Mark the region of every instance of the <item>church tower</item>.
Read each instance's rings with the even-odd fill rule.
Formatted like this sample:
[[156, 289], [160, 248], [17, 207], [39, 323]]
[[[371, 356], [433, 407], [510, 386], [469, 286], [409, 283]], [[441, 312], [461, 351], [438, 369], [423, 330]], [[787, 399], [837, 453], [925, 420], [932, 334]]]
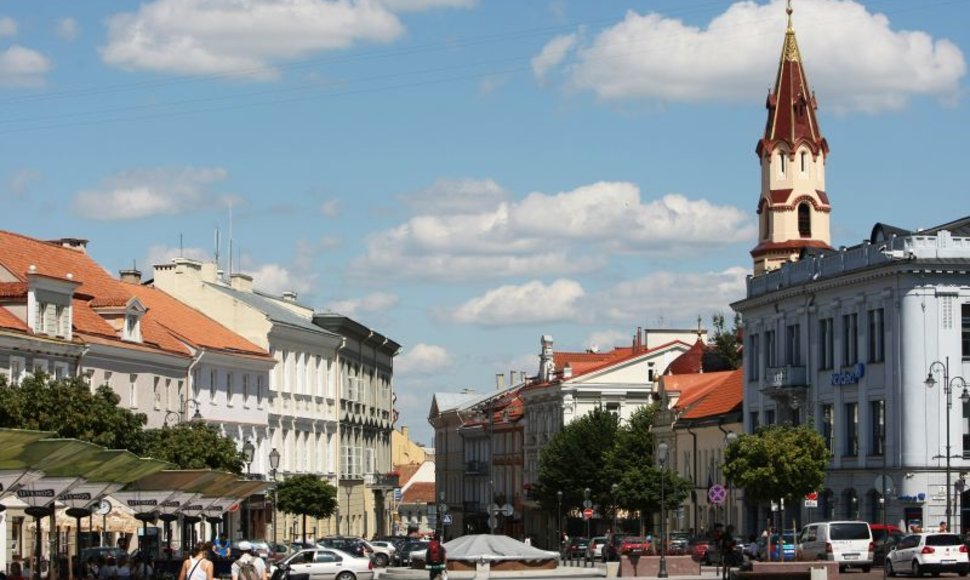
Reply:
[[751, 251], [755, 276], [778, 267], [785, 262], [797, 260], [803, 251], [810, 249], [831, 250], [829, 220], [831, 208], [825, 190], [825, 162], [829, 148], [819, 129], [816, 116], [817, 103], [806, 78], [792, 23], [792, 9], [790, 0], [787, 8], [788, 22], [774, 89], [767, 98], [768, 117], [763, 138], [759, 140], [756, 150], [761, 166], [761, 192], [758, 204], [759, 228], [758, 245]]

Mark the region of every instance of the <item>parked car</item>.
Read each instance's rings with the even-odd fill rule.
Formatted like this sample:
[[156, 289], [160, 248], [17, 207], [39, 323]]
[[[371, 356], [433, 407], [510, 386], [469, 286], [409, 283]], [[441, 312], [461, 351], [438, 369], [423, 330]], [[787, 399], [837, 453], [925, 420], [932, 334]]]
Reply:
[[289, 556], [274, 567], [273, 575], [274, 579], [280, 578], [282, 572], [287, 572], [291, 575], [307, 574], [310, 580], [374, 580], [373, 562], [368, 558], [357, 557], [337, 549], [317, 548], [302, 550]]
[[376, 567], [387, 567], [392, 560], [397, 550], [396, 546], [389, 541], [380, 540], [376, 540], [369, 543], [373, 551], [372, 560], [373, 558]]
[[409, 539], [395, 555], [394, 564], [398, 566], [411, 566], [411, 555], [415, 553], [419, 553], [423, 554], [427, 549], [430, 542], [422, 539]]
[[874, 561], [874, 546], [873, 537], [869, 524], [863, 521], [834, 521], [830, 522], [819, 522], [806, 525], [802, 528], [798, 541], [798, 551], [802, 560], [824, 560], [838, 562], [840, 571], [844, 571], [850, 567], [860, 568], [865, 572], [870, 571]]
[[667, 551], [667, 555], [683, 555], [687, 554], [690, 543], [690, 535], [684, 532], [672, 532], [668, 538]]
[[[742, 537], [737, 535], [733, 537], [734, 541], [734, 547], [730, 554], [724, 554], [724, 562], [730, 566], [738, 566], [743, 562], [744, 541]], [[718, 543], [711, 541], [701, 561], [706, 565], [720, 564], [722, 562], [721, 547]]]
[[584, 537], [575, 537], [570, 539], [564, 551], [564, 557], [566, 558], [573, 559], [584, 558], [589, 544], [589, 539]]
[[607, 540], [606, 536], [599, 536], [591, 538], [587, 549], [586, 558], [592, 560], [598, 560], [602, 559], [603, 548]]
[[705, 562], [707, 559], [707, 553], [710, 547], [711, 541], [709, 538], [703, 537], [696, 537], [689, 543], [689, 552], [693, 560], [697, 562]]
[[786, 531], [782, 533], [774, 533], [768, 538], [763, 537], [759, 539], [758, 559], [762, 561], [795, 561], [797, 553], [794, 534], [792, 531]]
[[879, 566], [884, 564], [886, 555], [888, 552], [904, 535], [900, 529], [896, 526], [891, 524], [870, 523], [870, 527], [873, 539], [874, 548], [873, 555], [873, 565]]
[[618, 552], [622, 555], [640, 555], [647, 554], [651, 548], [651, 542], [646, 539], [648, 538], [637, 536], [628, 536], [623, 539]]
[[349, 554], [359, 557], [370, 558], [373, 553], [372, 547], [363, 539], [354, 537], [336, 536], [327, 536], [318, 540], [318, 545], [324, 547], [340, 550]]
[[888, 553], [886, 559], [886, 573], [890, 576], [895, 576], [899, 573], [912, 574], [915, 578], [927, 573], [937, 576], [943, 572], [955, 572], [961, 576], [967, 576], [970, 571], [970, 559], [968, 559], [968, 549], [959, 535], [950, 533], [921, 533], [904, 536]]
[[634, 534], [620, 533], [614, 533], [607, 536], [607, 540], [602, 549], [602, 558], [604, 562], [609, 561], [619, 561], [620, 547], [625, 538], [633, 535]]

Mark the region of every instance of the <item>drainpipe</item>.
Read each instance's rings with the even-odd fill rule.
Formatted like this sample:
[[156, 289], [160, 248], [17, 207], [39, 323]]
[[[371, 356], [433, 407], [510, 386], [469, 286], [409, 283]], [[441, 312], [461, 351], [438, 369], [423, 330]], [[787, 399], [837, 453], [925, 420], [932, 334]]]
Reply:
[[77, 357], [76, 365], [75, 370], [75, 376], [79, 378], [82, 376], [81, 368], [82, 360], [87, 354], [91, 348], [85, 345], [80, 352]]
[[[196, 400], [197, 407], [200, 404], [194, 395], [195, 391], [195, 385], [193, 377], [193, 372], [207, 352], [203, 349], [201, 349], [198, 354], [194, 357], [187, 370], [187, 378], [186, 382], [188, 386], [185, 400], [181, 402], [183, 407], [181, 410], [183, 414], [182, 417], [187, 417], [189, 407], [188, 400], [191, 398]], [[191, 393], [192, 397], [187, 396]]]

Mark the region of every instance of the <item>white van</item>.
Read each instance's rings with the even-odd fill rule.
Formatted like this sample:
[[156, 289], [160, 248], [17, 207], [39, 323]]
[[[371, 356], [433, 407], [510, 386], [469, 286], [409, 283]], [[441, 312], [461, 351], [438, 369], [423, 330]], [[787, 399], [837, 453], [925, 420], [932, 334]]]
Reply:
[[838, 562], [840, 571], [844, 571], [850, 567], [860, 568], [865, 572], [869, 572], [873, 564], [874, 556], [874, 546], [872, 534], [869, 523], [861, 521], [834, 521], [808, 524], [803, 527], [799, 536], [797, 548], [799, 559], [808, 561], [823, 560]]

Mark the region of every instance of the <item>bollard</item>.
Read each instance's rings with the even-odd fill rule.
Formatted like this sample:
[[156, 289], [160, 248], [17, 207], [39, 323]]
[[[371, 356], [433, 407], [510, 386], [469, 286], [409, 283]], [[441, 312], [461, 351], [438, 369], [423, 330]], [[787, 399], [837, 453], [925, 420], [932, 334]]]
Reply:
[[827, 568], [823, 567], [814, 567], [810, 569], [810, 580], [828, 580]]

